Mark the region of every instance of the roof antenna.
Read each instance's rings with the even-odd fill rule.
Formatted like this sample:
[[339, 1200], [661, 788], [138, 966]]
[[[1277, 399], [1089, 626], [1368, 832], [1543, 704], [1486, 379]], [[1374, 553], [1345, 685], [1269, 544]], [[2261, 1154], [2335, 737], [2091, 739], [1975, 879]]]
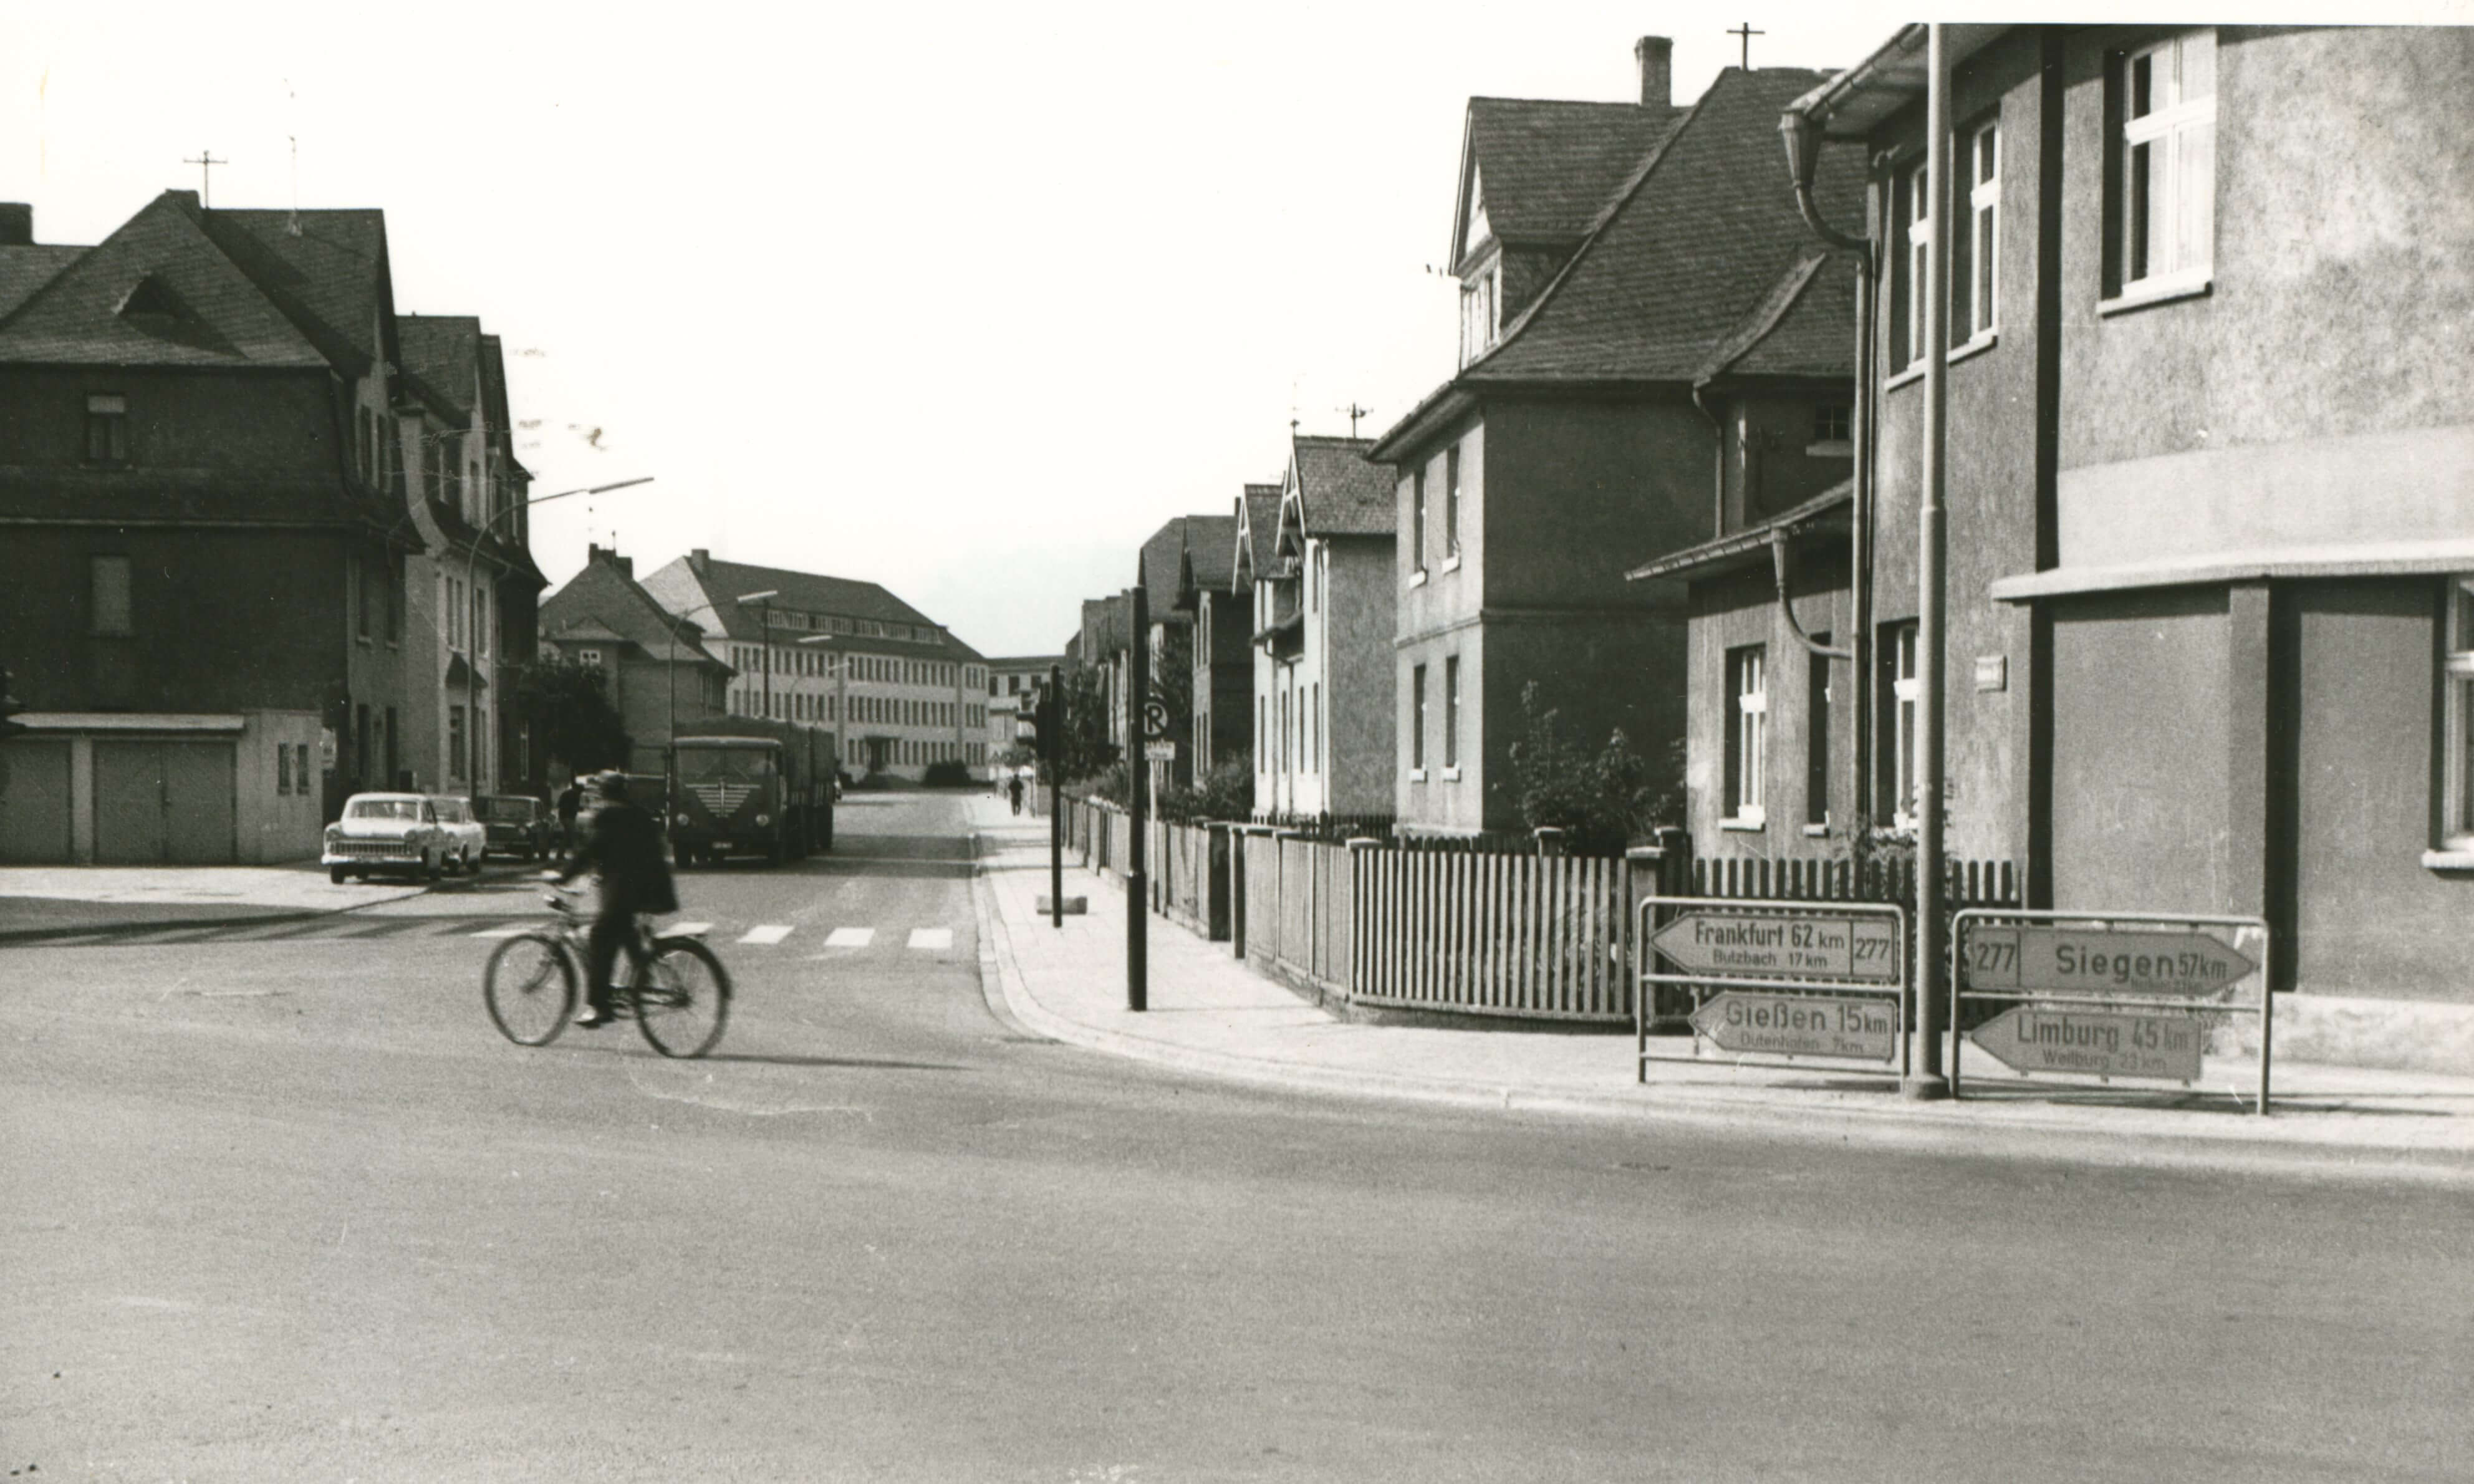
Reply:
[[1359, 437], [1359, 425], [1361, 418], [1370, 416], [1372, 409], [1357, 404], [1353, 401], [1344, 410], [1349, 420], [1350, 427], [1350, 437], [1353, 441]]
[[214, 165], [230, 163], [228, 159], [212, 157], [210, 150], [202, 150], [201, 157], [183, 158], [182, 163], [201, 165], [202, 177], [202, 206], [207, 208], [211, 207], [210, 189], [210, 171]]
[[[291, 155], [291, 209], [287, 224], [287, 233], [295, 238], [303, 234], [299, 216], [298, 146], [297, 133], [287, 133]], [[293, 123], [297, 129], [297, 91], [293, 89], [287, 78], [283, 80], [287, 91], [288, 110]]]

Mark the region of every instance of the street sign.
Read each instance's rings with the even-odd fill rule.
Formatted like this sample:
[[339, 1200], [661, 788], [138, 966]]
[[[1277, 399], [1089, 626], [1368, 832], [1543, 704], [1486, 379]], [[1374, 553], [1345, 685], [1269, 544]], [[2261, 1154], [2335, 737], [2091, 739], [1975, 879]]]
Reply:
[[2194, 931], [2147, 931], [2099, 927], [1996, 926], [1969, 922], [1964, 933], [1959, 963], [1966, 990], [2016, 989], [2102, 996], [2201, 997], [2225, 991], [2256, 970], [2252, 960], [2213, 936]]
[[1788, 1056], [1818, 1056], [1889, 1061], [1897, 1055], [1896, 1009], [1890, 1001], [1727, 991], [1703, 1004], [1689, 1018], [1694, 1030], [1726, 1051]]
[[1833, 914], [1821, 911], [1786, 915], [1698, 911], [1681, 915], [1659, 930], [1651, 939], [1657, 949], [1686, 971], [1722, 975], [1773, 976], [1787, 975], [1888, 983], [1901, 980], [1896, 925], [1889, 917]]
[[1174, 762], [1176, 756], [1176, 744], [1172, 741], [1154, 741], [1146, 742], [1144, 750], [1145, 757], [1148, 761], [1166, 762]]
[[2062, 1073], [2196, 1082], [2200, 1075], [2205, 1028], [2195, 1016], [2056, 1010], [2020, 1005], [1967, 1034], [1967, 1039], [2012, 1070], [2026, 1074]]

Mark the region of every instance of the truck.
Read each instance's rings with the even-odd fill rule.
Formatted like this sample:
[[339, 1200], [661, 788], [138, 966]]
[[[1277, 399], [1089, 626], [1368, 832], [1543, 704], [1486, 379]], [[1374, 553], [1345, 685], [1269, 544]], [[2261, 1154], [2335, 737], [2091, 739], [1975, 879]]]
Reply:
[[674, 856], [681, 865], [717, 864], [733, 856], [754, 855], [775, 864], [832, 848], [837, 760], [833, 733], [813, 727], [752, 718], [729, 718], [691, 724], [672, 739], [665, 753], [669, 784], [667, 819]]

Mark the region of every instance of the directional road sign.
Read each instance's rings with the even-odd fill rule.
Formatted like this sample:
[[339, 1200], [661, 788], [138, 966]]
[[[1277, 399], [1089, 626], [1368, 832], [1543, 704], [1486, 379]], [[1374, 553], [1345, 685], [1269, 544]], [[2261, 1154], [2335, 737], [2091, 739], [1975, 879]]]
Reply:
[[1661, 927], [1651, 938], [1658, 950], [1686, 972], [1757, 977], [1796, 976], [1898, 984], [1903, 976], [1895, 921], [1885, 916], [1800, 912], [1790, 915], [1703, 911], [1691, 911]]
[[2256, 962], [2217, 937], [2200, 932], [1986, 924], [1967, 923], [1960, 963], [1964, 989], [1975, 990], [2011, 989], [2075, 993], [2094, 996], [2203, 997], [2225, 991], [2256, 970]]
[[1897, 1015], [1890, 1000], [1725, 991], [1702, 1005], [1689, 1019], [1696, 1032], [1730, 1052], [1798, 1056], [1819, 1056], [1889, 1061], [1897, 1049]]
[[2020, 1073], [2067, 1073], [2195, 1082], [2199, 1078], [2206, 1027], [2190, 1015], [2068, 1010], [2023, 1005], [1968, 1033], [1966, 1038], [2005, 1065]]

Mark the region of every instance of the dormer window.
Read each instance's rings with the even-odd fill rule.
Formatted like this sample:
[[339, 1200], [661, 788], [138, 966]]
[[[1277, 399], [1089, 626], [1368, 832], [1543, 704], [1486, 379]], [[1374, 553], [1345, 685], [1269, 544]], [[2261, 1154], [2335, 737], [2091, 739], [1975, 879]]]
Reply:
[[138, 328], [159, 332], [170, 329], [188, 316], [181, 301], [158, 279], [149, 276], [135, 284], [122, 302], [118, 310], [119, 315]]
[[1461, 361], [1464, 366], [1481, 356], [1496, 343], [1500, 328], [1500, 286], [1501, 269], [1499, 259], [1464, 280], [1461, 298]]

